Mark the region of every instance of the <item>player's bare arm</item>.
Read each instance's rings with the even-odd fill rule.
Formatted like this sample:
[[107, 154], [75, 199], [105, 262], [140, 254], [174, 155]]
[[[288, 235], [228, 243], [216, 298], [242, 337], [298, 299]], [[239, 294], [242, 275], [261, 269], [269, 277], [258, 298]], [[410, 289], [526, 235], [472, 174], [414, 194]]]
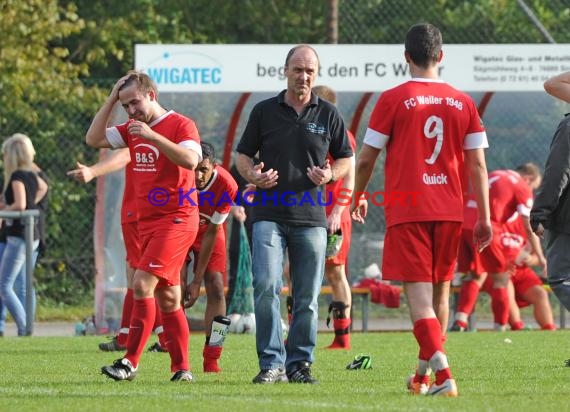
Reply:
[[114, 106], [119, 100], [119, 90], [129, 76], [127, 75], [119, 79], [114, 86], [110, 94], [105, 101], [94, 117], [90, 126], [86, 134], [86, 144], [95, 148], [110, 148], [111, 146], [106, 137], [106, 131], [107, 125], [113, 111]]
[[219, 230], [223, 230], [221, 224], [214, 224], [210, 222], [203, 237], [197, 261], [197, 265], [192, 282], [186, 286], [184, 307], [189, 308], [193, 306], [198, 299], [201, 285], [213, 250], [217, 235]]
[[76, 164], [76, 169], [70, 170], [66, 174], [71, 177], [82, 183], [89, 183], [92, 179], [123, 169], [130, 161], [130, 154], [128, 148], [120, 148], [107, 154], [104, 159], [90, 166], [85, 165], [77, 161]]
[[364, 223], [364, 220], [367, 214], [367, 209], [368, 205], [367, 200], [363, 198], [360, 194], [365, 192], [372, 174], [378, 157], [382, 150], [374, 147], [367, 144], [363, 144], [357, 159], [355, 169], [355, 180], [353, 196], [353, 201], [351, 207], [351, 215], [354, 220], [360, 223]]
[[269, 169], [264, 172], [262, 171], [265, 166], [262, 161], [258, 165], [254, 165], [253, 159], [239, 152], [236, 159], [236, 166], [240, 174], [250, 183], [262, 189], [267, 189], [277, 185], [278, 177], [278, 172], [273, 169]]
[[231, 212], [232, 216], [239, 222], [243, 222], [242, 223], [246, 220], [247, 216], [244, 207], [240, 205], [235, 205], [231, 207]]
[[562, 100], [566, 102], [570, 103], [570, 70], [550, 78], [543, 85], [546, 92], [554, 97]]
[[521, 216], [529, 242], [532, 248], [538, 259], [539, 265], [542, 271], [544, 272], [546, 268], [546, 259], [543, 253], [542, 247], [539, 238], [532, 230], [530, 223], [530, 218], [527, 216]]
[[492, 237], [492, 231], [490, 219], [489, 196], [489, 190], [488, 175], [485, 158], [483, 149], [465, 150], [465, 162], [466, 170], [470, 178], [477, 205], [478, 213], [478, 218], [473, 230], [474, 242], [479, 251], [481, 251], [490, 244]]

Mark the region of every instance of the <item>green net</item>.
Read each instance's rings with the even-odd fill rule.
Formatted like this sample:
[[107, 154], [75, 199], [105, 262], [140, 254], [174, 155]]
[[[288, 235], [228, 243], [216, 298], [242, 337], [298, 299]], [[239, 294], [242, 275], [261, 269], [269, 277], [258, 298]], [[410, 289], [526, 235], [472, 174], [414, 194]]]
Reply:
[[252, 263], [250, 247], [244, 223], [240, 223], [240, 234], [238, 263], [234, 289], [227, 312], [230, 313], [253, 313], [254, 303], [253, 297], [252, 274]]

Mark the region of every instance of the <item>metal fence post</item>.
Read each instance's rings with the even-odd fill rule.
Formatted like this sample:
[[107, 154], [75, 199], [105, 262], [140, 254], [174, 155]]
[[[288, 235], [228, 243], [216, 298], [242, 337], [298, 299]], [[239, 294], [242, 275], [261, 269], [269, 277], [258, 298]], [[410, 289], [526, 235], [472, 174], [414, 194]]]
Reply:
[[32, 292], [33, 288], [33, 274], [34, 264], [33, 266], [34, 219], [39, 216], [39, 210], [26, 210], [24, 211], [0, 211], [0, 218], [5, 219], [21, 219], [24, 221], [25, 229], [25, 248], [26, 258], [25, 262], [26, 274], [26, 336], [31, 336], [33, 332], [34, 315], [33, 310], [33, 296]]

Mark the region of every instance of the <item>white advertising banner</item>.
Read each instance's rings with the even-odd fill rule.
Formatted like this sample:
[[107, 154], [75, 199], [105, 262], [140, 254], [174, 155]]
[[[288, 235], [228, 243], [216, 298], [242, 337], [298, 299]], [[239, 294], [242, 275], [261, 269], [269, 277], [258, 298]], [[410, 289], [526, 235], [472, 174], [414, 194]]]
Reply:
[[[135, 47], [135, 67], [151, 76], [162, 92], [278, 92], [286, 87], [283, 70], [286, 54], [293, 45], [221, 45], [139, 44]], [[502, 45], [474, 44], [456, 45], [444, 45], [444, 54], [440, 69], [441, 78], [459, 89], [466, 91], [542, 91], [542, 83], [548, 78], [561, 72], [570, 70], [570, 44], [508, 44]], [[339, 91], [352, 92], [377, 92], [393, 87], [410, 77], [404, 57], [404, 45], [314, 45], [321, 62], [318, 83], [325, 84]]]

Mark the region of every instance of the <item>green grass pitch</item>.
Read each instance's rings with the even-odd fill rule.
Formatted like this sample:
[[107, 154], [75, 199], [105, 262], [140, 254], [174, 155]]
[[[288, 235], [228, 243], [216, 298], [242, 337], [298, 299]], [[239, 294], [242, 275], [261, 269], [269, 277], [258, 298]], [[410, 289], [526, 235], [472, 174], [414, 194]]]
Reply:
[[[417, 345], [411, 332], [356, 333], [352, 334], [352, 349], [348, 351], [331, 351], [323, 349], [332, 340], [332, 333], [320, 333], [313, 372], [320, 382], [316, 385], [283, 384], [275, 385], [252, 385], [251, 380], [258, 371], [253, 335], [231, 335], [227, 338], [221, 362], [222, 374], [203, 374], [201, 357], [204, 335], [198, 333], [191, 335], [191, 361], [196, 383], [170, 383], [169, 356], [162, 353], [144, 353], [137, 377], [133, 382], [115, 382], [100, 374], [100, 368], [120, 357], [122, 353], [102, 353], [96, 347], [105, 337], [9, 337], [0, 340], [0, 411], [223, 411], [401, 411], [568, 411], [568, 392], [570, 388], [570, 368], [563, 363], [570, 356], [570, 330], [553, 332], [529, 331], [499, 333], [495, 332], [460, 333], [450, 334], [446, 346], [451, 367], [461, 395], [457, 398], [410, 396], [405, 390], [405, 378], [413, 371], [417, 354]], [[371, 354], [373, 365], [371, 370], [345, 370], [346, 365], [359, 353]]]

